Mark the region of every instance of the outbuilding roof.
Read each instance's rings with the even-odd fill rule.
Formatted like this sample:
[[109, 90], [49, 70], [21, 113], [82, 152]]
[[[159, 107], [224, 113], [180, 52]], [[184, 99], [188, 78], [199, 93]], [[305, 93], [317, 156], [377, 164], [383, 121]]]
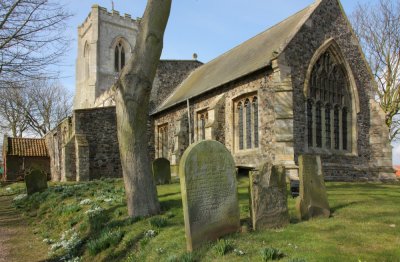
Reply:
[[5, 149], [7, 150], [6, 154], [9, 156], [34, 157], [49, 157], [45, 141], [45, 139], [25, 138], [16, 138], [8, 137], [7, 140], [7, 144]]
[[194, 70], [160, 106], [154, 113], [162, 111], [175, 105], [237, 79], [270, 65], [271, 61], [280, 54], [305, 22], [321, 2], [317, 1], [306, 8], [274, 26], [250, 39], [218, 57]]

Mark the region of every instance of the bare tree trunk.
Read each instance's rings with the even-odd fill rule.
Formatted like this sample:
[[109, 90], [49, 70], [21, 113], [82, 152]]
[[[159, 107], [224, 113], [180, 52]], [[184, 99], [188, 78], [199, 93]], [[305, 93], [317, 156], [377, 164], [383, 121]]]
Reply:
[[160, 209], [157, 194], [156, 187], [152, 177], [149, 159], [147, 125], [149, 117], [149, 107], [150, 93], [163, 46], [163, 37], [169, 15], [172, 0], [148, 0], [146, 9], [140, 24], [140, 28], [132, 58], [125, 67], [117, 83], [117, 88], [116, 107], [118, 135], [121, 160], [128, 207], [128, 212], [131, 217], [147, 216], [159, 213]]

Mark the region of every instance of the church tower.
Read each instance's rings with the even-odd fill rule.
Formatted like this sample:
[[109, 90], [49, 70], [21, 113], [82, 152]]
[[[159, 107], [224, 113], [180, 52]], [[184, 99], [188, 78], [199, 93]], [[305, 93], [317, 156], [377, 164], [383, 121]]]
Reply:
[[76, 63], [76, 92], [74, 102], [74, 109], [81, 109], [94, 107], [95, 100], [112, 86], [121, 70], [130, 58], [135, 44], [138, 31], [138, 21], [132, 19], [130, 15], [126, 14], [122, 16], [116, 11], [108, 12], [106, 8], [101, 7], [97, 5], [93, 5], [88, 16], [81, 26], [78, 27], [78, 51]]

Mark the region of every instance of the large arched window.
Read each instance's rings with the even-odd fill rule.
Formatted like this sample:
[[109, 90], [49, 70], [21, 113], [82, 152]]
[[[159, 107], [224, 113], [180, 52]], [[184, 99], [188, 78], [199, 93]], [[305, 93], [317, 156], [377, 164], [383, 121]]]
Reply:
[[309, 82], [309, 86], [306, 109], [307, 125], [307, 143], [309, 148], [320, 148], [349, 151], [349, 144], [348, 127], [350, 102], [349, 85], [345, 71], [343, 67], [336, 59], [332, 52], [329, 49], [322, 54], [314, 65], [312, 69]]
[[125, 64], [125, 50], [121, 40], [119, 41], [115, 47], [114, 54], [114, 64], [115, 72], [120, 72], [124, 66]]
[[236, 105], [235, 109], [237, 122], [236, 139], [238, 146], [238, 150], [258, 148], [259, 146], [259, 138], [258, 109], [258, 101], [257, 96], [251, 95], [253, 96], [248, 96], [236, 101]]

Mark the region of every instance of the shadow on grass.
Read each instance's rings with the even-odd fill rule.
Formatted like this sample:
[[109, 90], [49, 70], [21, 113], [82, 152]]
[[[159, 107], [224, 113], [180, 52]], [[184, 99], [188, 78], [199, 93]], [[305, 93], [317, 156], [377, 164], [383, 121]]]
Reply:
[[158, 195], [158, 198], [161, 198], [171, 196], [179, 195], [180, 193], [180, 191], [176, 191], [178, 192], [167, 193]]
[[171, 199], [173, 200], [168, 200], [160, 201], [160, 207], [162, 212], [165, 212], [171, 209], [176, 208], [182, 208], [182, 200], [180, 199]]
[[331, 215], [331, 216], [337, 211], [341, 209], [346, 208], [350, 206], [352, 206], [356, 204], [364, 203], [364, 201], [354, 201], [352, 202], [344, 203], [336, 205], [330, 207]]

